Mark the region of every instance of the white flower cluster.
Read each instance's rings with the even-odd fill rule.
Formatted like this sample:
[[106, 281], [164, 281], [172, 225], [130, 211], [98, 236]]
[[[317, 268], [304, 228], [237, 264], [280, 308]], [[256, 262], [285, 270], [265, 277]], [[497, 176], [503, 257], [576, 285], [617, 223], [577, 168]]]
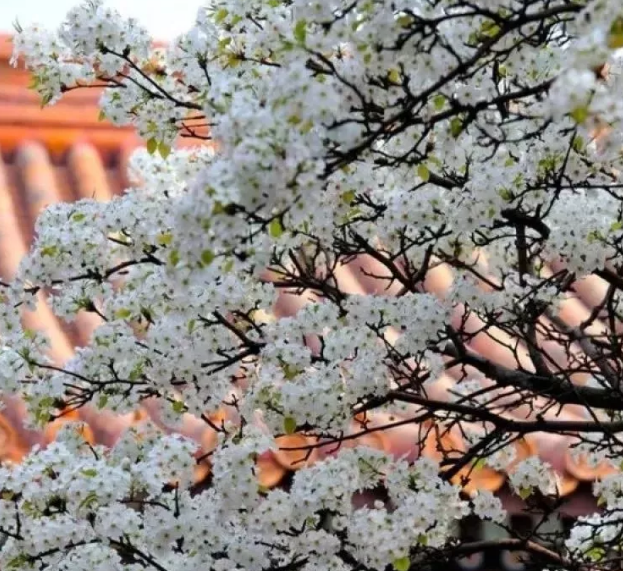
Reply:
[[514, 489], [523, 497], [527, 497], [535, 491], [538, 491], [545, 495], [555, 493], [554, 484], [554, 475], [550, 466], [535, 456], [531, 456], [517, 464], [509, 475], [510, 482]]
[[[256, 455], [275, 445], [268, 436], [255, 432], [240, 443], [229, 442], [213, 456], [214, 486], [206, 493], [193, 498], [188, 491], [192, 445], [176, 436], [136, 440], [129, 433], [110, 451], [83, 443], [69, 446], [64, 439], [43, 450], [35, 450], [24, 463], [12, 469], [0, 468], [3, 495], [0, 524], [9, 537], [0, 554], [1, 565], [20, 569], [35, 561], [58, 570], [71, 566], [119, 569], [120, 557], [128, 557], [138, 565], [151, 560], [166, 568], [195, 567], [213, 561], [216, 569], [225, 564], [258, 571], [275, 564], [291, 564], [304, 557], [318, 565], [337, 566], [341, 540], [325, 529], [324, 513], [332, 513], [330, 527], [347, 530], [353, 555], [379, 571], [409, 552], [410, 546], [430, 542], [442, 546], [451, 523], [468, 513], [468, 505], [459, 498], [459, 489], [442, 481], [437, 475], [438, 467], [426, 460], [409, 467], [404, 463], [395, 464], [384, 454], [367, 449], [345, 450], [326, 461], [296, 473], [290, 491], [279, 490], [261, 493], [253, 468]], [[384, 508], [354, 510], [352, 500], [354, 493], [375, 487], [386, 476], [391, 496], [403, 500], [397, 509], [389, 512]], [[131, 452], [126, 445], [128, 435], [140, 445]], [[303, 527], [304, 533], [293, 540], [291, 531]], [[149, 435], [149, 426], [138, 432]], [[436, 530], [431, 536], [429, 526]]]

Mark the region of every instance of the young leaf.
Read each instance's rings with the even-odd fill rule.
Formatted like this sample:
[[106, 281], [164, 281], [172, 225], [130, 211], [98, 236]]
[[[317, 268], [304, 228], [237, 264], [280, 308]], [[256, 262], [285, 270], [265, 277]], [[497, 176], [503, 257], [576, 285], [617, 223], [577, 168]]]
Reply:
[[115, 313], [115, 318], [120, 319], [127, 319], [132, 315], [132, 311], [130, 309], [124, 308], [119, 308]]
[[158, 145], [158, 151], [160, 155], [163, 159], [165, 159], [169, 156], [171, 151], [171, 147], [163, 142], [161, 141]]
[[570, 112], [570, 116], [579, 124], [583, 124], [588, 117], [589, 112], [587, 106], [579, 106], [574, 109]]
[[607, 40], [607, 44], [610, 49], [618, 49], [623, 47], [623, 16], [619, 16], [612, 22]]
[[270, 222], [269, 227], [269, 233], [271, 237], [275, 238], [279, 238], [283, 234], [284, 230], [280, 220], [277, 217]]
[[292, 417], [285, 417], [284, 420], [284, 432], [289, 435], [294, 433], [296, 431], [297, 425], [296, 420]]
[[155, 153], [158, 148], [158, 141], [154, 138], [153, 137], [148, 140], [146, 144], [148, 153], [152, 155]]
[[215, 13], [214, 18], [215, 23], [218, 24], [223, 21], [227, 17], [229, 12], [226, 8], [221, 8]]
[[410, 567], [410, 561], [409, 557], [405, 556], [394, 560], [392, 564], [395, 570], [396, 571], [408, 571]]
[[307, 26], [307, 21], [303, 19], [296, 22], [293, 33], [295, 40], [300, 44], [304, 44], [306, 40]]
[[388, 76], [388, 78], [391, 83], [396, 85], [400, 85], [400, 73], [398, 69], [394, 68], [393, 68], [389, 71]]
[[450, 129], [451, 135], [455, 138], [457, 138], [461, 133], [463, 129], [463, 124], [462, 120], [458, 117], [455, 117], [451, 120], [450, 125]]
[[425, 164], [419, 164], [417, 168], [417, 172], [418, 176], [423, 180], [421, 181], [427, 182], [430, 178], [430, 172], [428, 168]]
[[209, 266], [213, 261], [215, 259], [215, 255], [213, 251], [207, 249], [202, 251], [201, 256], [201, 261], [205, 266]]
[[438, 110], [438, 111], [442, 109], [445, 103], [445, 96], [441, 94], [437, 94], [433, 99], [433, 103], [436, 110]]

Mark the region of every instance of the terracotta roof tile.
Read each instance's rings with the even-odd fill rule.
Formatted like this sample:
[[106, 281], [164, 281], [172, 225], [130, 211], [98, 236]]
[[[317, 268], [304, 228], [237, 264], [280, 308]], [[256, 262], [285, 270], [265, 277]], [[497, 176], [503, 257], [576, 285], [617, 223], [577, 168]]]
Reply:
[[[0, 275], [12, 276], [32, 237], [34, 220], [43, 207], [54, 202], [91, 197], [107, 201], [127, 185], [127, 163], [129, 154], [140, 143], [132, 130], [114, 128], [105, 121], [98, 121], [97, 90], [74, 91], [55, 106], [41, 111], [36, 95], [26, 89], [28, 74], [8, 67], [10, 47], [0, 35], [0, 248]], [[350, 435], [357, 435], [362, 429], [362, 421], [368, 427], [393, 426], [347, 440], [344, 445], [366, 445], [412, 461], [421, 455], [438, 459], [463, 453], [467, 446], [457, 426], [449, 428], [433, 424], [430, 419], [414, 425], [406, 416], [375, 412], [353, 421]], [[88, 438], [111, 446], [126, 428], [149, 417], [165, 431], [173, 430], [161, 422], [157, 403], [147, 402], [141, 411], [120, 417], [107, 412], [96, 414], [88, 408], [53, 423], [42, 433], [25, 430], [21, 423], [23, 404], [10, 397], [0, 419], [0, 458], [17, 462], [31, 445], [50, 440], [67, 420], [76, 416], [88, 422]], [[535, 453], [550, 463], [556, 473], [559, 493], [566, 495], [577, 489], [580, 481], [590, 481], [607, 473], [605, 466], [593, 468], [568, 453], [573, 437], [536, 433], [514, 442], [516, 458], [505, 470], [511, 472], [518, 461]], [[280, 450], [263, 454], [257, 464], [260, 483], [267, 487], [274, 487], [290, 472], [336, 451], [334, 443], [317, 441], [303, 434], [294, 434], [279, 438]], [[90, 316], [81, 317], [72, 327], [58, 321], [44, 303], [40, 310], [26, 318], [29, 327], [48, 330], [53, 340], [52, 357], [60, 362], [72, 354], [72, 346], [85, 344], [98, 320]], [[505, 366], [515, 367], [517, 354], [524, 368], [533, 369], [527, 350], [498, 328], [479, 333], [483, 322], [471, 314], [466, 321], [466, 328], [475, 333], [469, 348]], [[389, 277], [384, 267], [372, 258], [363, 255], [337, 270], [339, 285], [346, 292], [354, 294], [397, 294], [400, 290], [398, 283], [375, 279], [371, 275]], [[575, 284], [576, 297], [571, 297], [562, 304], [558, 316], [568, 327], [576, 326], [590, 314], [589, 309], [602, 300], [608, 289], [604, 281], [594, 275]], [[453, 480], [463, 483], [468, 494], [482, 488], [496, 491], [503, 488], [507, 475], [482, 466], [465, 468]], [[429, 398], [448, 401], [457, 383], [467, 374], [483, 376], [468, 368], [453, 367], [427, 387]], [[185, 415], [180, 432], [196, 440], [201, 446], [200, 454], [209, 454], [217, 444], [216, 432], [201, 420]], [[439, 264], [426, 274], [424, 289], [441, 297], [446, 295], [452, 283], [452, 271], [445, 264]], [[315, 300], [312, 294], [283, 291], [274, 309], [277, 318], [293, 314], [306, 303]], [[568, 356], [559, 344], [549, 339], [541, 345], [553, 362], [565, 367]], [[560, 412], [545, 410], [539, 411], [546, 416], [558, 415], [563, 418], [583, 418], [586, 412], [580, 407], [564, 407]], [[518, 419], [534, 418], [535, 410], [525, 404], [516, 403], [515, 409], [504, 413]], [[209, 459], [197, 467], [196, 478], [202, 479], [209, 475]], [[464, 318], [463, 309], [457, 307], [452, 321], [457, 326]], [[508, 403], [512, 397], [497, 389], [499, 401]], [[582, 384], [587, 381], [587, 374], [574, 376], [574, 382]], [[308, 339], [312, 350], [318, 350], [317, 340]], [[218, 415], [211, 420], [217, 425], [225, 418]], [[310, 452], [299, 449], [310, 444], [314, 445]], [[558, 271], [562, 265], [554, 263], [551, 270]], [[415, 413], [419, 410], [414, 404], [408, 411]], [[580, 348], [573, 345], [573, 351], [580, 354]], [[603, 323], [593, 326], [604, 331]], [[506, 498], [511, 505], [517, 499]]]

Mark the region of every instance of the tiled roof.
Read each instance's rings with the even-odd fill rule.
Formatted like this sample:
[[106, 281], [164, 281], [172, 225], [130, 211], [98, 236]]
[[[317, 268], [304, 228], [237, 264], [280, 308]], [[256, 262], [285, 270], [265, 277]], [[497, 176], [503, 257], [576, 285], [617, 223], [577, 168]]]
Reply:
[[[88, 196], [106, 200], [124, 189], [126, 165], [130, 153], [140, 142], [130, 129], [119, 129], [98, 120], [97, 90], [90, 89], [71, 93], [55, 106], [41, 110], [36, 95], [27, 89], [28, 79], [26, 72], [15, 70], [8, 65], [10, 46], [0, 35], [0, 252], [0, 276], [11, 276], [30, 243], [35, 217], [45, 205], [62, 200], [69, 201]], [[392, 422], [395, 427], [373, 432], [348, 441], [345, 445], [364, 444], [413, 459], [420, 455], [441, 458], [443, 454], [461, 454], [466, 445], [458, 427], [448, 431], [427, 421], [420, 424], [400, 423], [404, 418], [372, 413], [367, 419], [369, 428]], [[606, 473], [605, 467], [592, 468], [585, 462], [574, 460], [569, 451], [572, 437], [540, 433], [533, 433], [514, 444], [517, 460], [536, 453], [550, 463], [557, 474], [559, 491], [563, 496], [575, 492], [582, 481], [588, 482]], [[336, 446], [327, 444], [313, 449], [311, 453], [291, 449], [315, 443], [301, 433], [280, 438], [281, 451], [264, 454], [257, 463], [261, 484], [270, 487], [276, 485], [290, 472], [331, 452]], [[65, 420], [57, 420], [42, 433], [27, 431], [22, 426], [23, 405], [12, 397], [0, 417], [0, 458], [18, 461], [30, 446], [50, 440]], [[72, 347], [85, 344], [96, 322], [92, 317], [83, 316], [72, 327], [62, 323], [45, 306], [27, 319], [29, 327], [45, 329], [52, 336], [52, 357], [61, 362], [72, 354]], [[119, 418], [109, 413], [95, 414], [89, 410], [80, 410], [80, 417], [89, 423], [88, 438], [110, 446], [127, 426], [148, 416], [158, 422], [157, 405], [148, 402], [144, 410]], [[571, 297], [562, 304], [558, 315], [569, 326], [576, 326], [589, 315], [589, 309], [603, 298], [607, 285], [596, 276], [576, 284], [577, 297]], [[381, 282], [370, 278], [370, 274], [383, 274], [379, 264], [370, 258], [360, 258], [339, 270], [340, 287], [351, 294], [380, 292]], [[505, 333], [490, 330], [476, 334], [470, 344], [471, 349], [503, 365], [515, 367], [516, 361]], [[465, 487], [467, 492], [481, 488], [500, 490], [507, 476], [484, 466], [472, 469]], [[216, 446], [216, 433], [202, 421], [187, 415], [181, 431], [201, 443], [204, 454]], [[429, 397], [445, 401], [464, 371], [454, 367], [429, 387]], [[452, 282], [452, 272], [441, 264], [428, 274], [424, 288], [438, 295], [443, 295]], [[274, 310], [276, 317], [290, 315], [310, 297], [283, 292]], [[561, 411], [544, 413], [570, 419], [586, 419], [586, 411], [579, 407], [567, 406]], [[564, 360], [564, 352], [552, 341], [543, 343], [554, 361]], [[524, 419], [535, 413], [519, 405], [509, 414]], [[478, 331], [479, 321], [472, 315], [465, 326], [472, 331]], [[531, 367], [525, 348], [519, 347], [518, 352], [526, 367]], [[207, 464], [198, 468], [197, 478], [205, 476], [209, 471]], [[457, 324], [463, 317], [458, 309], [453, 319]], [[584, 499], [576, 500], [576, 508], [582, 510]], [[361, 425], [353, 420], [353, 431], [360, 431]], [[579, 376], [574, 381], [583, 384], [587, 380]], [[465, 470], [454, 479], [467, 475]]]

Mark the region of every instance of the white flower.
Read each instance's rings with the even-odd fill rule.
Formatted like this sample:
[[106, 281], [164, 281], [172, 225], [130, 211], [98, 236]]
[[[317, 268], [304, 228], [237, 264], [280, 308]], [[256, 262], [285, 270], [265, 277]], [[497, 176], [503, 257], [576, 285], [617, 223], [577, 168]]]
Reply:
[[471, 499], [475, 515], [483, 519], [489, 519], [495, 522], [501, 523], [505, 521], [507, 515], [499, 498], [495, 497], [489, 490], [479, 490]]

